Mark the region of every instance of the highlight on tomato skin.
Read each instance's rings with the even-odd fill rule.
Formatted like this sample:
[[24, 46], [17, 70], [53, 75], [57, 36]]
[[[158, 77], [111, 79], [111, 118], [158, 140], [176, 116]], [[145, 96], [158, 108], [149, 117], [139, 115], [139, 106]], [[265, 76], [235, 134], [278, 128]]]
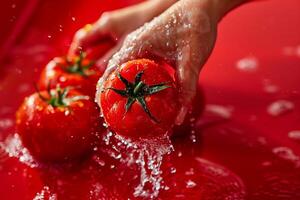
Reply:
[[81, 54], [77, 56], [67, 57], [57, 57], [50, 61], [46, 66], [42, 72], [39, 79], [38, 84], [40, 89], [45, 90], [49, 87], [52, 89], [56, 87], [58, 84], [63, 88], [70, 86], [74, 87], [80, 92], [84, 94], [89, 96], [94, 97], [96, 90], [96, 86], [98, 79], [102, 76], [103, 72], [102, 70], [95, 66], [94, 62], [90, 59], [86, 58], [85, 53], [81, 53]]
[[174, 79], [172, 77], [164, 67], [151, 60], [144, 59], [130, 61], [121, 65], [116, 71], [111, 74], [103, 84], [101, 92], [99, 96], [100, 100], [100, 105], [105, 121], [110, 129], [120, 135], [134, 139], [143, 138], [150, 138], [159, 136], [164, 134], [170, 130], [174, 124], [179, 109], [178, 92]]
[[99, 139], [97, 136], [103, 131], [100, 124], [99, 117], [99, 110], [95, 103], [88, 97], [73, 89], [64, 89], [58, 88], [35, 93], [27, 97], [19, 108], [16, 114], [16, 130], [20, 137], [24, 146], [28, 149], [31, 155], [38, 160], [44, 162], [58, 162], [76, 160], [80, 159], [91, 152]]

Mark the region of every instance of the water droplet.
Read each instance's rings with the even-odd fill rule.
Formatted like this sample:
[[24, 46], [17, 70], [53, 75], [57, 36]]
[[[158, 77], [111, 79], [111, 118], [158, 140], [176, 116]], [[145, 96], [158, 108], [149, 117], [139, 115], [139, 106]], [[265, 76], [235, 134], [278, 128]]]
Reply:
[[59, 31], [62, 32], [63, 30], [63, 26], [61, 25], [59, 25]]
[[257, 70], [258, 64], [258, 60], [254, 57], [247, 57], [245, 58], [244, 58], [238, 61], [236, 64], [237, 69], [241, 70], [239, 71], [249, 72], [253, 72]]
[[232, 115], [233, 107], [227, 106], [227, 107], [220, 105], [219, 105], [210, 104], [206, 105], [206, 111], [207, 111], [216, 115], [225, 119], [230, 119]]
[[275, 116], [279, 116], [288, 112], [294, 109], [294, 103], [291, 102], [286, 100], [279, 100], [277, 101], [276, 101], [272, 103], [268, 106], [267, 111], [270, 115]]
[[182, 157], [182, 155], [183, 155], [181, 151], [179, 151], [177, 155], [178, 157]]
[[263, 83], [264, 87], [264, 91], [267, 93], [273, 94], [279, 91], [279, 87], [274, 84], [272, 84], [270, 80], [266, 79], [264, 79]]
[[185, 172], [185, 175], [190, 176], [190, 175], [194, 175], [194, 168], [190, 168], [189, 170]]
[[186, 188], [190, 189], [196, 187], [197, 185], [194, 181], [190, 180], [189, 179], [186, 183]]
[[12, 4], [11, 7], [11, 8], [15, 9], [16, 8], [16, 4]]
[[0, 143], [0, 147], [1, 145], [6, 153], [11, 157], [15, 157], [19, 159], [22, 163], [26, 164], [31, 167], [36, 167], [37, 165], [33, 158], [30, 154], [28, 150], [23, 146], [20, 138], [18, 134], [13, 134], [15, 135], [10, 136], [6, 139], [4, 143]]
[[50, 35], [46, 36], [50, 39], [53, 37]]
[[71, 20], [75, 22], [76, 20], [76, 18], [75, 17], [70, 18], [73, 19]]
[[13, 120], [8, 118], [3, 118], [5, 119], [0, 119], [0, 129], [7, 129], [13, 126]]
[[288, 137], [294, 140], [300, 141], [300, 130], [292, 130], [294, 131], [291, 131], [288, 133]]
[[171, 167], [170, 170], [171, 175], [172, 174], [176, 173], [176, 171], [177, 171], [175, 167]]
[[299, 156], [295, 155], [292, 149], [291, 149], [287, 147], [277, 147], [273, 149], [272, 152], [280, 158], [285, 160], [290, 161], [294, 163], [296, 167], [300, 167], [300, 160]]

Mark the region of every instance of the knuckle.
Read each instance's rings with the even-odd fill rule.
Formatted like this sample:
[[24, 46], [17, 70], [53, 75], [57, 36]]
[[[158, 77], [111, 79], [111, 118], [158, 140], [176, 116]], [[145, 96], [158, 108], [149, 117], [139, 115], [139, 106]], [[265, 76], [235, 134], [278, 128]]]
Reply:
[[114, 16], [112, 12], [104, 12], [101, 16], [97, 22], [97, 24], [103, 27], [108, 28], [112, 27], [114, 23], [115, 19], [114, 21]]

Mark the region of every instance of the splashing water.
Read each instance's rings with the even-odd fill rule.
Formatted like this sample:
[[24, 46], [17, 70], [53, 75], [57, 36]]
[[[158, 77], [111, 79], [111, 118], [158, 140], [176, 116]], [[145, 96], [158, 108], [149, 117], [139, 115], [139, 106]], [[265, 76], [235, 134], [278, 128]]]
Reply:
[[[133, 193], [134, 197], [141, 197], [149, 199], [153, 199], [157, 197], [160, 191], [163, 187], [162, 183], [163, 181], [161, 167], [164, 156], [171, 153], [173, 151], [173, 147], [169, 138], [167, 134], [162, 137], [157, 138], [145, 139], [141, 139], [137, 141], [133, 141], [118, 135], [108, 132], [103, 138], [103, 140], [107, 146], [111, 146], [109, 151], [105, 150], [112, 157], [119, 160], [124, 163], [128, 166], [136, 165], [139, 169], [139, 183], [135, 188]], [[114, 145], [112, 140], [118, 141]]]
[[10, 136], [2, 143], [0, 143], [0, 147], [2, 147], [7, 154], [11, 157], [15, 157], [19, 159], [22, 163], [26, 164], [31, 167], [36, 167], [37, 165], [36, 161], [34, 161], [33, 157], [32, 157], [27, 149], [23, 146], [20, 138], [18, 134], [13, 134], [15, 135]]
[[36, 194], [36, 196], [32, 199], [35, 200], [56, 200], [58, 199], [56, 194], [52, 194], [48, 186], [44, 186], [42, 190]]

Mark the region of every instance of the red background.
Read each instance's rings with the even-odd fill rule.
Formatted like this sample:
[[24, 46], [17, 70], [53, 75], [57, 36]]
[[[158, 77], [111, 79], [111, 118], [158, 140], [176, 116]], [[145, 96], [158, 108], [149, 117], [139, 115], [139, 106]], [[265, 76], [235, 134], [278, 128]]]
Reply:
[[[233, 116], [229, 121], [208, 126], [200, 126], [202, 136], [201, 153], [202, 157], [225, 166], [240, 176], [246, 184], [250, 199], [295, 199], [300, 198], [300, 174], [299, 169], [292, 165], [290, 160], [283, 160], [273, 155], [271, 150], [275, 147], [289, 147], [296, 156], [300, 156], [300, 142], [288, 137], [288, 132], [294, 130], [300, 130], [300, 0], [270, 0], [247, 4], [237, 9], [224, 18], [219, 27], [217, 43], [212, 55], [202, 71], [200, 81], [204, 89], [207, 103], [234, 107]], [[65, 54], [69, 46], [73, 33], [84, 24], [95, 21], [103, 11], [121, 7], [137, 1], [90, 0], [86, 1], [74, 0], [55, 1], [51, 0], [30, 0], [26, 1], [16, 0], [0, 1], [0, 60], [0, 118], [7, 119], [13, 119], [15, 110], [25, 96], [33, 91], [31, 85], [41, 68], [54, 56]], [[18, 177], [11, 177], [2, 173], [0, 184], [0, 194], [4, 195], [4, 199], [16, 199], [27, 192], [27, 183]], [[286, 99], [291, 101], [296, 105], [293, 111], [277, 118], [268, 115], [266, 109], [269, 104], [277, 99]], [[235, 66], [238, 60], [252, 55], [257, 58], [259, 65], [256, 72], [249, 73], [238, 70]], [[261, 162], [272, 161], [279, 163], [269, 169], [275, 178], [271, 181], [266, 179], [266, 173], [261, 168]], [[276, 94], [267, 94], [263, 89], [266, 78], [280, 88]], [[0, 126], [0, 140], [4, 140], [7, 135], [13, 131], [13, 127], [4, 128]], [[286, 47], [298, 48], [298, 53], [294, 52], [290, 55], [283, 54]], [[8, 168], [19, 167], [15, 161], [3, 163], [2, 167], [9, 166]], [[254, 196], [258, 190], [269, 191], [263, 196]], [[267, 143], [261, 147], [259, 143], [262, 139]], [[20, 89], [22, 83], [26, 84]]]

